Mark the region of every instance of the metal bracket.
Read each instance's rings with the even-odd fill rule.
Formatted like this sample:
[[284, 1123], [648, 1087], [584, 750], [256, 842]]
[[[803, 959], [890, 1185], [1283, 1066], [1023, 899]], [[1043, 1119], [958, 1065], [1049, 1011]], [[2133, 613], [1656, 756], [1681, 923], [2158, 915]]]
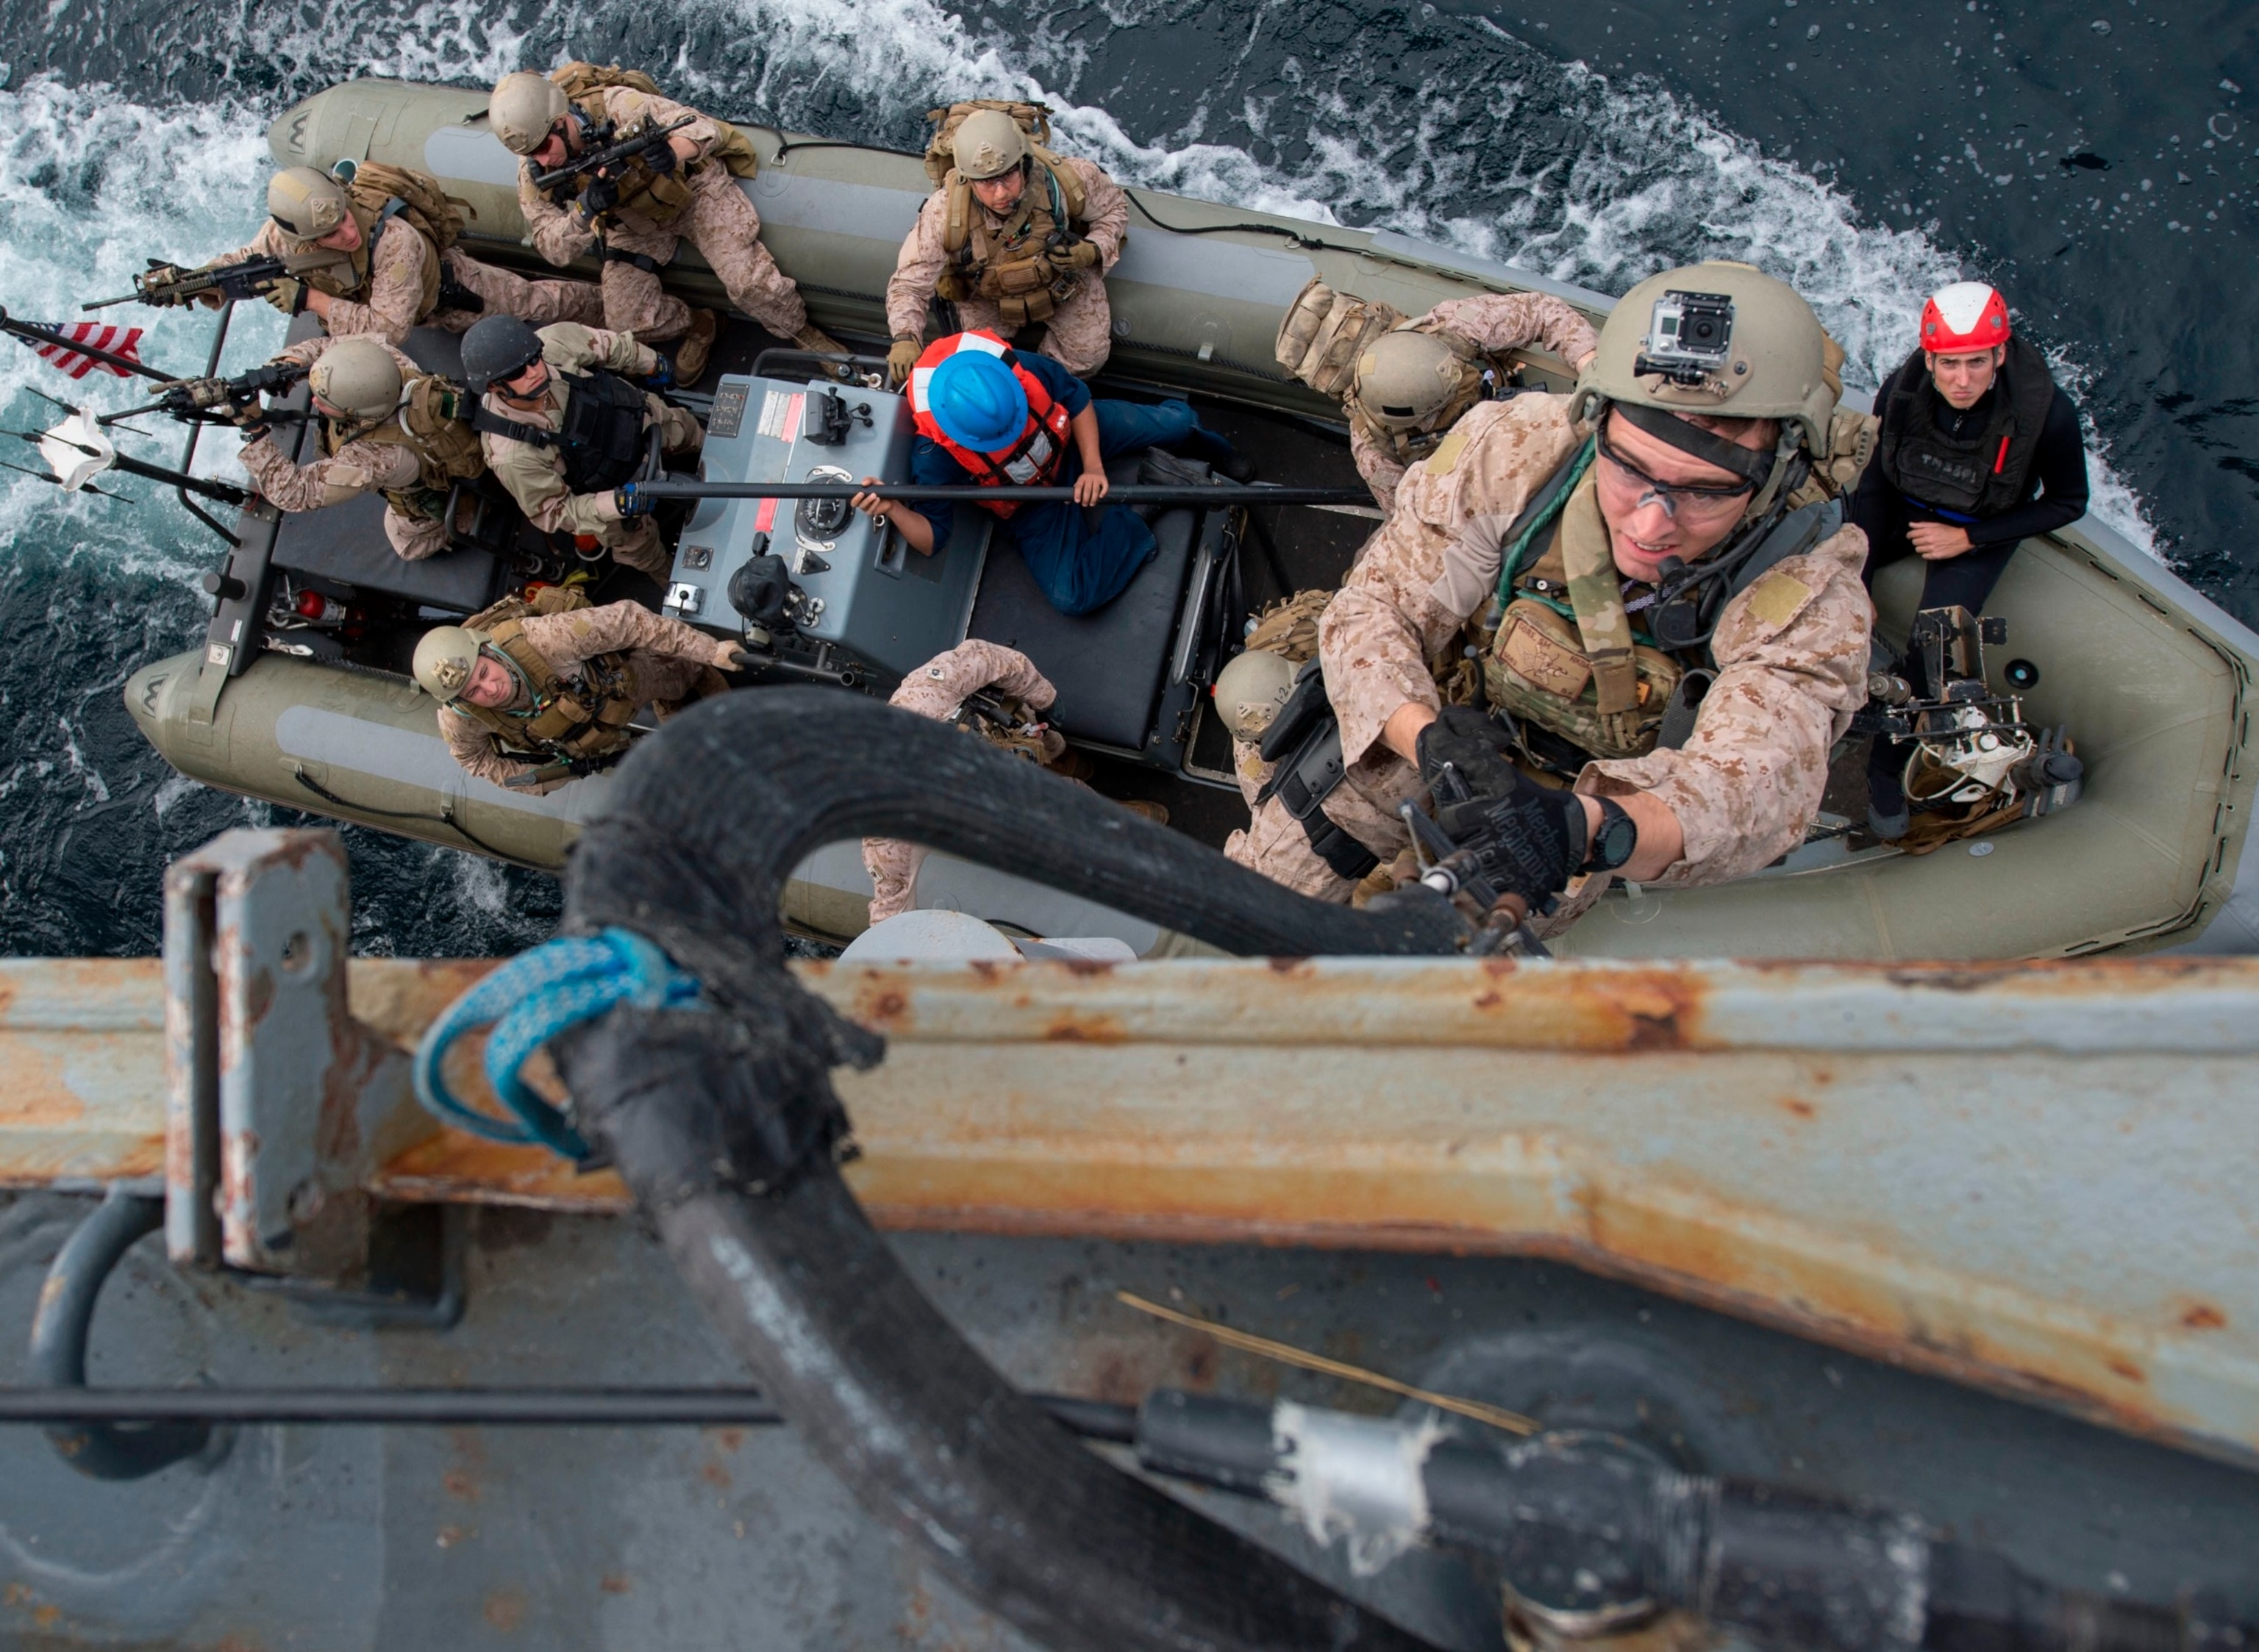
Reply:
[[376, 1203], [363, 1189], [374, 1169], [438, 1129], [413, 1099], [409, 1057], [353, 1017], [348, 1002], [349, 879], [341, 839], [334, 830], [237, 830], [167, 868], [163, 959], [167, 1079], [165, 1234], [175, 1264], [316, 1285], [326, 1294], [359, 1292], [369, 1281]]

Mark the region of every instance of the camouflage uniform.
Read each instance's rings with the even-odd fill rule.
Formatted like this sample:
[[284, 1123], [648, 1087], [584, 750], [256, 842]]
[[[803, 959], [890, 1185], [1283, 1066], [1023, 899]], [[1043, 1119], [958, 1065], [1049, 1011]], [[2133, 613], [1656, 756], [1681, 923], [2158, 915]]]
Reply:
[[[602, 319], [602, 296], [591, 282], [552, 279], [530, 281], [473, 259], [456, 246], [439, 254], [455, 283], [481, 297], [485, 306], [479, 311], [439, 309], [425, 316], [421, 309], [432, 246], [413, 226], [396, 218], [382, 226], [369, 253], [370, 279], [366, 297], [359, 301], [332, 298], [324, 325], [329, 336], [374, 334], [397, 347], [415, 325], [427, 324], [459, 334], [488, 315], [506, 314], [520, 317], [537, 327], [562, 320], [595, 324]], [[252, 257], [288, 257], [302, 250], [269, 219], [250, 246], [218, 255], [214, 263], [232, 263]]]
[[[630, 601], [553, 615], [527, 615], [521, 622], [524, 637], [561, 678], [577, 678], [581, 663], [599, 655], [624, 652], [636, 700], [658, 706], [662, 716], [702, 688], [719, 686], [711, 679], [737, 645], [727, 639], [717, 640], [679, 621], [657, 615]], [[458, 763], [471, 774], [498, 785], [545, 765], [546, 759], [512, 754], [481, 724], [445, 706], [438, 711], [439, 731]], [[524, 710], [530, 701], [522, 684], [502, 710]], [[537, 794], [565, 782], [556, 781], [524, 790]]]
[[[647, 516], [623, 522], [611, 492], [574, 495], [567, 488], [563, 460], [553, 451], [489, 432], [480, 437], [488, 466], [538, 530], [591, 537], [611, 550], [614, 560], [663, 580], [672, 565], [654, 524]], [[567, 323], [542, 329], [543, 359], [552, 369], [542, 407], [530, 409], [504, 402], [499, 390], [489, 390], [482, 403], [488, 412], [517, 423], [555, 431], [570, 392], [559, 374], [604, 367], [633, 378], [655, 371], [657, 355], [628, 332], [598, 330]], [[695, 452], [702, 444], [704, 433], [693, 415], [652, 395], [646, 398], [650, 417], [661, 424], [665, 450], [671, 454]]]
[[[938, 656], [906, 677], [890, 698], [889, 704], [939, 721], [952, 721], [967, 695], [991, 687], [1038, 712], [1051, 707], [1057, 691], [1024, 654], [992, 643], [973, 638]], [[868, 919], [873, 925], [909, 909], [914, 902], [916, 872], [924, 851], [922, 846], [898, 840], [867, 838], [863, 843], [863, 862], [874, 887]]]
[[[759, 240], [760, 220], [748, 196], [723, 163], [701, 160], [722, 138], [720, 127], [682, 103], [624, 87], [595, 88], [574, 100], [576, 106], [596, 106], [622, 131], [646, 118], [663, 127], [688, 114], [695, 122], [672, 135], [697, 143], [700, 156], [687, 174], [693, 197], [679, 212], [663, 224], [629, 206], [606, 215], [602, 239], [612, 251], [645, 256], [662, 267], [674, 258], [680, 241], [688, 240], [709, 263], [735, 306], [775, 336], [790, 340], [809, 324], [806, 310], [796, 287]], [[602, 325], [646, 343], [679, 338], [691, 325], [690, 307], [663, 290], [659, 276], [624, 260], [607, 259], [602, 267]], [[518, 195], [533, 246], [552, 264], [561, 267], [597, 248], [598, 234], [577, 211], [559, 206], [532, 186], [537, 167], [530, 159], [520, 161]]]
[[[1068, 157], [1060, 163], [1075, 173], [1084, 189], [1087, 237], [1101, 251], [1099, 268], [1080, 272], [1077, 288], [1049, 317], [1041, 350], [1080, 378], [1096, 373], [1110, 354], [1112, 318], [1103, 277], [1118, 262], [1128, 224], [1129, 202], [1126, 194], [1094, 162]], [[891, 336], [924, 337], [929, 306], [946, 260], [944, 240], [949, 192], [941, 189], [928, 197], [902, 246], [886, 291], [887, 324]], [[958, 331], [1000, 331], [1000, 310], [993, 300], [968, 299], [954, 304]], [[980, 206], [990, 231], [1000, 233], [1009, 219]], [[1040, 179], [1030, 176], [1028, 188], [1038, 187]]]
[[[371, 492], [412, 488], [418, 483], [421, 468], [412, 451], [397, 444], [358, 440], [344, 443], [336, 453], [302, 466], [288, 458], [270, 436], [263, 435], [243, 446], [239, 458], [260, 494], [282, 512], [296, 513], [325, 509]], [[387, 539], [403, 559], [419, 561], [449, 548], [448, 527], [436, 518], [405, 515], [388, 502], [382, 518]], [[330, 337], [318, 337], [286, 348], [276, 358], [310, 366], [335, 342]], [[420, 375], [424, 371], [397, 349], [388, 346], [405, 380]]]
[[[1719, 674], [1701, 702], [1693, 732], [1684, 748], [1586, 764], [1575, 789], [1600, 796], [1646, 790], [1670, 807], [1685, 833], [1685, 857], [1651, 882], [1667, 889], [1724, 882], [1759, 869], [1799, 844], [1823, 794], [1830, 748], [1863, 701], [1871, 610], [1860, 579], [1866, 542], [1856, 528], [1845, 528], [1804, 555], [1788, 559], [1725, 606], [1711, 646]], [[1455, 658], [1467, 622], [1495, 592], [1504, 531], [1578, 442], [1564, 397], [1534, 394], [1474, 408], [1439, 452], [1407, 471], [1395, 512], [1368, 546], [1320, 623], [1320, 651], [1329, 698], [1338, 715], [1348, 779], [1323, 802], [1323, 813], [1386, 863], [1407, 845], [1396, 806], [1424, 793], [1416, 768], [1380, 742], [1386, 721], [1406, 702], [1438, 709], [1442, 701], [1429, 664]], [[1315, 856], [1302, 829], [1273, 798], [1226, 845], [1229, 857], [1306, 894], [1346, 901], [1355, 887]], [[1607, 879], [1581, 879], [1541, 932], [1557, 933], [1600, 897]], [[1241, 784], [1252, 794], [1266, 770], [1249, 751], [1240, 764]]]
[[[1539, 345], [1573, 366], [1596, 349], [1597, 336], [1588, 321], [1560, 298], [1539, 293], [1488, 294], [1443, 302], [1413, 324], [1421, 330], [1450, 334], [1488, 353], [1500, 353]], [[1396, 490], [1407, 466], [1356, 417], [1350, 422], [1351, 452], [1356, 465], [1384, 513], [1393, 509]]]

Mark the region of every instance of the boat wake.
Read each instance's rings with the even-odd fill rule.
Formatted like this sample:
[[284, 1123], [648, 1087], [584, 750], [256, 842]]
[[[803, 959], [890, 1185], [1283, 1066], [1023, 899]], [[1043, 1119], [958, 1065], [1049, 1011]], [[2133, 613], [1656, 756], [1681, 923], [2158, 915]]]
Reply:
[[[1053, 103], [1066, 149], [1092, 155], [1125, 180], [1196, 196], [1406, 234], [1610, 292], [1696, 257], [1741, 258], [1791, 281], [1809, 296], [1850, 355], [1849, 381], [1870, 388], [1909, 350], [1920, 295], [1962, 272], [1956, 257], [1924, 235], [1872, 224], [1831, 183], [1768, 155], [1661, 87], [1561, 63], [1486, 22], [1417, 6], [1367, 22], [1338, 5], [1273, 0], [1186, 12], [1172, 0], [1075, 0], [951, 13], [931, 0], [597, 1], [565, 32], [547, 10], [465, 0], [346, 0], [336, 6], [251, 11], [107, 2], [46, 16], [44, 67], [0, 95], [0, 306], [27, 319], [75, 319], [79, 302], [125, 290], [145, 256], [194, 262], [247, 239], [260, 218], [265, 125], [287, 102], [354, 75], [483, 84], [509, 67], [626, 54], [715, 111], [910, 149], [923, 143], [928, 107], [964, 96], [1015, 95]], [[0, 528], [12, 552], [0, 587], [0, 700], [12, 715], [0, 784], [46, 799], [0, 825], [0, 951], [148, 950], [157, 938], [152, 861], [242, 815], [232, 799], [183, 800], [113, 705], [118, 667], [195, 644], [203, 605], [188, 582], [210, 565], [210, 541], [167, 493], [125, 481], [128, 501], [68, 496], [30, 478], [0, 472]], [[413, 943], [435, 953], [524, 944], [527, 901], [514, 872], [508, 896], [484, 874], [463, 885], [450, 852], [396, 844], [356, 859], [390, 887], [365, 888], [359, 908], [370, 945]], [[203, 313], [108, 311], [149, 330], [144, 352], [168, 370], [200, 371], [213, 322]], [[75, 388], [25, 349], [0, 353], [0, 409], [8, 429], [31, 428], [47, 410], [31, 390], [73, 397]], [[2147, 548], [2157, 544], [2141, 502], [2102, 458], [2107, 436], [2091, 428], [2098, 516]], [[71, 821], [95, 808], [140, 821], [138, 833], [81, 834], [72, 876], [24, 882]], [[248, 366], [280, 339], [281, 318], [248, 305], [236, 317], [227, 360]], [[75, 389], [103, 406], [123, 403], [122, 387], [98, 379]], [[197, 467], [228, 474], [233, 443], [219, 440]], [[2074, 387], [2085, 377], [2076, 350], [2057, 346], [2056, 361]], [[177, 432], [160, 422], [147, 451], [169, 454]]]

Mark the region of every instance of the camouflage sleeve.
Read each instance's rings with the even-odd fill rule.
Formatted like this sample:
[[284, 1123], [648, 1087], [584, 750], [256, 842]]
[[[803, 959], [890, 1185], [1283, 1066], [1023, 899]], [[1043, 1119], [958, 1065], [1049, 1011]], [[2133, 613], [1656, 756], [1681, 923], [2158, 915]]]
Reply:
[[532, 246], [544, 260], [553, 267], [563, 267], [594, 249], [597, 239], [595, 231], [574, 214], [555, 203], [534, 187], [532, 163], [521, 160], [518, 173], [518, 197]]
[[1377, 744], [1390, 716], [1407, 704], [1441, 706], [1429, 661], [1456, 644], [1459, 629], [1488, 595], [1497, 577], [1503, 532], [1575, 445], [1564, 397], [1535, 395], [1479, 405], [1462, 419], [1431, 456], [1407, 470], [1398, 488], [1393, 512], [1366, 546], [1319, 623], [1319, 650], [1329, 701], [1338, 716], [1345, 759], [1353, 764]]
[[[317, 333], [294, 344], [287, 345], [268, 359], [270, 364], [289, 363], [310, 367], [331, 348], [339, 339], [326, 333]], [[387, 342], [383, 345], [400, 370], [404, 380], [421, 374], [424, 370], [396, 345]]]
[[1130, 201], [1126, 192], [1097, 165], [1081, 158], [1069, 158], [1064, 162], [1080, 180], [1084, 188], [1087, 238], [1101, 246], [1102, 271], [1110, 271], [1120, 258], [1129, 223]]
[[325, 331], [335, 337], [372, 333], [397, 347], [420, 318], [428, 265], [433, 254], [424, 239], [405, 222], [396, 219], [383, 227], [371, 253], [371, 285], [367, 303], [332, 299], [325, 318]]
[[1406, 467], [1372, 439], [1361, 423], [1352, 419], [1350, 424], [1350, 451], [1354, 463], [1385, 515], [1393, 510], [1398, 486], [1406, 474]]
[[1596, 348], [1598, 336], [1588, 322], [1564, 301], [1546, 293], [1491, 294], [1446, 301], [1432, 309], [1423, 319], [1467, 339], [1486, 352], [1499, 352], [1539, 345], [1572, 365]]
[[721, 136], [718, 125], [687, 104], [622, 86], [600, 89], [594, 96], [602, 102], [609, 117], [624, 132], [628, 127], [647, 118], [656, 126], [665, 126], [686, 116], [694, 117], [693, 123], [673, 136], [692, 139], [697, 146], [699, 158], [703, 159]]
[[631, 331], [592, 328], [578, 323], [560, 322], [539, 329], [543, 357], [552, 367], [568, 372], [580, 372], [595, 366], [639, 377], [656, 370], [657, 352], [638, 342]]
[[896, 268], [888, 280], [886, 291], [886, 317], [890, 337], [922, 335], [928, 307], [944, 262], [943, 231], [946, 213], [946, 193], [936, 190], [923, 205], [899, 252]]
[[286, 257], [289, 250], [282, 243], [278, 228], [271, 218], [263, 221], [253, 241], [246, 246], [214, 255], [195, 267], [208, 268], [239, 262], [253, 257]]
[[715, 663], [728, 640], [714, 638], [680, 621], [656, 614], [632, 602], [624, 601], [557, 615], [528, 616], [523, 623], [526, 638], [561, 672], [599, 654], [641, 651], [666, 657]]
[[541, 765], [535, 762], [505, 756], [489, 731], [469, 718], [444, 707], [436, 713], [440, 734], [457, 763], [473, 776], [500, 786]]
[[989, 687], [1023, 701], [1038, 712], [1052, 705], [1057, 691], [1027, 656], [1015, 651], [985, 640], [971, 639], [935, 658], [909, 674], [890, 698], [889, 704], [938, 721], [951, 716], [969, 694]]
[[1860, 577], [1867, 544], [1860, 529], [1846, 527], [1812, 552], [1785, 561], [1728, 604], [1712, 643], [1720, 673], [1701, 701], [1693, 733], [1683, 749], [1590, 765], [1578, 789], [1607, 794], [1644, 789], [1671, 808], [1685, 832], [1685, 857], [1655, 882], [1669, 887], [1720, 883], [1757, 871], [1799, 845], [1823, 797], [1831, 747], [1864, 700], [1872, 609]]
[[269, 437], [262, 437], [244, 445], [239, 457], [260, 494], [282, 512], [296, 513], [328, 508], [375, 489], [410, 486], [416, 480], [419, 470], [415, 458], [405, 447], [363, 442], [348, 443], [336, 454], [301, 466], [287, 458]]

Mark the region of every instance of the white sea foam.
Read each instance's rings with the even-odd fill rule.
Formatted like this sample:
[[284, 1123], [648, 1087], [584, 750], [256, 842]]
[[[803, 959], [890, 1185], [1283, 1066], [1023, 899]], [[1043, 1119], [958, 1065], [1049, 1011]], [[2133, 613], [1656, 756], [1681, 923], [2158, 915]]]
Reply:
[[[1487, 51], [1512, 72], [1470, 75], [1459, 61], [1408, 93], [1379, 90], [1358, 49], [1305, 45], [1251, 93], [1222, 63], [1174, 128], [1140, 138], [1080, 87], [1088, 71], [1091, 0], [1022, 11], [1008, 39], [923, 0], [664, 0], [674, 20], [744, 45], [652, 67], [663, 78], [719, 108], [758, 108], [799, 125], [836, 126], [844, 106], [906, 128], [926, 105], [971, 96], [1023, 96], [1054, 103], [1064, 145], [1145, 186], [1307, 217], [1377, 224], [1610, 292], [1692, 257], [1743, 258], [1791, 281], [1809, 296], [1849, 354], [1849, 381], [1871, 387], [1909, 349], [1921, 294], [1963, 273], [1957, 260], [1923, 233], [1868, 223], [1833, 185], [1771, 157], [1660, 86], [1549, 61], [1483, 21], [1426, 25], [1468, 30], [1467, 61]], [[123, 290], [142, 253], [195, 260], [247, 238], [257, 219], [265, 114], [247, 103], [160, 110], [46, 79], [0, 96], [0, 128], [14, 134], [0, 154], [0, 301], [19, 316], [67, 319], [86, 293]], [[524, 60], [529, 39], [471, 0], [376, 1], [331, 11], [252, 14], [223, 49], [236, 68], [303, 90], [354, 72], [478, 83]], [[205, 543], [169, 500], [135, 510], [11, 478], [0, 493], [0, 532], [61, 545], [101, 538], [106, 553], [159, 566], [203, 558]], [[125, 308], [116, 313], [152, 327], [151, 352], [171, 366], [195, 366], [208, 320]], [[2097, 453], [2094, 512], [2144, 546], [2156, 543], [2137, 499]], [[30, 382], [68, 396], [68, 382], [19, 349], [0, 357], [0, 406], [24, 424]], [[1100, 0], [1115, 29], [1166, 26], [1168, 0]], [[238, 318], [247, 360], [279, 331], [274, 317], [247, 305]], [[1284, 11], [1258, 11], [1238, 52], [1243, 59]], [[199, 469], [230, 469], [223, 440]]]
[[[260, 182], [267, 167], [261, 118], [228, 105], [159, 110], [123, 100], [102, 86], [70, 88], [46, 76], [0, 96], [0, 130], [11, 134], [0, 160], [0, 302], [15, 318], [75, 323], [81, 303], [128, 290], [144, 256], [194, 263], [247, 239], [257, 225]], [[210, 537], [153, 484], [113, 477], [100, 484], [138, 502], [64, 493], [31, 478], [0, 472], [0, 532], [20, 555], [32, 547], [62, 555], [98, 554], [123, 570], [184, 577], [209, 566]], [[56, 410], [32, 392], [103, 410], [146, 400], [141, 387], [98, 372], [75, 383], [22, 345], [0, 341], [0, 405], [7, 429], [44, 428]], [[203, 311], [153, 311], [129, 304], [98, 312], [96, 317], [146, 329], [140, 352], [153, 365], [183, 373], [200, 371], [215, 322]], [[230, 360], [256, 360], [280, 340], [281, 317], [246, 306], [234, 320]], [[171, 463], [180, 453], [179, 427], [160, 418], [147, 421], [151, 439], [120, 438], [124, 449]], [[206, 474], [233, 473], [232, 440], [208, 444], [196, 468]], [[11, 461], [38, 463], [31, 447], [9, 442]]]

